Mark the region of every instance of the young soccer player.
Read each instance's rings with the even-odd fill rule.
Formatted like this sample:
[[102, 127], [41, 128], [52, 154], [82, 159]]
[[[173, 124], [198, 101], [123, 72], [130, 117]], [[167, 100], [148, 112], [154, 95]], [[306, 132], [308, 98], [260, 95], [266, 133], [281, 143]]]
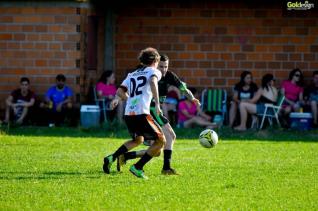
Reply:
[[153, 144], [148, 148], [139, 161], [130, 167], [130, 172], [140, 178], [147, 179], [143, 170], [144, 165], [151, 160], [154, 156], [158, 156], [165, 143], [165, 138], [159, 125], [155, 123], [150, 114], [150, 103], [153, 97], [154, 99], [156, 113], [161, 113], [158, 91], [158, 80], [160, 80], [162, 76], [161, 72], [155, 68], [157, 68], [160, 56], [155, 48], [147, 48], [142, 50], [140, 54], [139, 59], [143, 67], [138, 68], [127, 76], [117, 91], [115, 99], [112, 102], [111, 106], [114, 107], [118, 105], [119, 100], [127, 100], [124, 119], [132, 138], [132, 140], [126, 142], [121, 146], [112, 154], [105, 157], [104, 162], [103, 169], [106, 174], [110, 173], [111, 164], [121, 155], [143, 143], [144, 139], [155, 140]]
[[[178, 77], [174, 72], [168, 71], [169, 65], [169, 59], [167, 55], [164, 54], [160, 56], [160, 61], [158, 67], [162, 74], [162, 79], [158, 82], [159, 90], [160, 102], [163, 103], [167, 95], [169, 86], [172, 85], [178, 88], [188, 99], [192, 101], [198, 105], [200, 105], [200, 101], [194, 97], [192, 93], [186, 86]], [[171, 167], [171, 159], [172, 155], [173, 147], [176, 137], [176, 135], [169, 122], [167, 118], [161, 113], [155, 112], [154, 102], [152, 102], [150, 110], [152, 116], [157, 123], [161, 126], [166, 139], [166, 143], [164, 147], [164, 161], [161, 173], [165, 175], [177, 175], [176, 170]], [[120, 156], [117, 161], [117, 170], [120, 171], [121, 166], [125, 164], [127, 160], [142, 156], [146, 152], [143, 150], [135, 152], [137, 151], [128, 152]], [[150, 138], [146, 140], [151, 140]]]

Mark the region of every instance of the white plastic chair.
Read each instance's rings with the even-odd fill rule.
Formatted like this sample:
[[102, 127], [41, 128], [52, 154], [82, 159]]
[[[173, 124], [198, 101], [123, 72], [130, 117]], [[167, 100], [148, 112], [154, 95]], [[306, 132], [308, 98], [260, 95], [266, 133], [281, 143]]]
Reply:
[[105, 98], [99, 99], [101, 98], [98, 98], [96, 87], [94, 87], [94, 100], [96, 105], [99, 106], [101, 112], [103, 112], [104, 120], [104, 122], [107, 122], [107, 111], [111, 111], [109, 103], [107, 102]]
[[[285, 97], [284, 95], [279, 95], [277, 101], [276, 105], [270, 104], [265, 104], [265, 109], [263, 113], [262, 114], [258, 114], [256, 115], [262, 118], [261, 123], [259, 129], [262, 129], [264, 123], [266, 117], [268, 121], [271, 126], [273, 123], [273, 118], [276, 120], [277, 124], [281, 127], [280, 121], [278, 116], [283, 104]], [[258, 121], [258, 119], [253, 118], [252, 126], [253, 125], [256, 123], [258, 125], [255, 121]]]

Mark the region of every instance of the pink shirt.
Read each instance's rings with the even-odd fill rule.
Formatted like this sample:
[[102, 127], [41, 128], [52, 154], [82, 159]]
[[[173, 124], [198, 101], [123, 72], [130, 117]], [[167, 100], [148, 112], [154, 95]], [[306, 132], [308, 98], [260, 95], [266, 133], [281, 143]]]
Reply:
[[116, 92], [116, 86], [112, 84], [110, 84], [108, 85], [101, 82], [98, 82], [96, 86], [96, 88], [97, 92], [101, 91], [103, 96], [115, 96]]
[[303, 93], [303, 88], [297, 85], [292, 83], [291, 81], [287, 80], [285, 82], [284, 80], [282, 84], [282, 88], [284, 88], [285, 92], [285, 97], [290, 100], [295, 102], [296, 101], [298, 100], [300, 92], [301, 93]]
[[186, 110], [190, 115], [196, 115], [197, 111], [197, 107], [195, 103], [193, 102], [192, 102], [190, 107], [189, 108], [186, 102], [187, 101], [182, 101], [179, 103], [178, 110], [178, 121], [180, 122], [184, 122], [189, 119], [189, 118], [185, 116], [182, 112], [182, 110]]

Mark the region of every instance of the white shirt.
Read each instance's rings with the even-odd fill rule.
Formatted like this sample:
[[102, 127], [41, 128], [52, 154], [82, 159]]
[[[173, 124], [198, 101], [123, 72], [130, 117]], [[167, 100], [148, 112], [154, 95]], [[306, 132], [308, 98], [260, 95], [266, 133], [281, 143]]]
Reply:
[[150, 78], [154, 76], [157, 77], [158, 81], [161, 79], [162, 75], [160, 71], [152, 67], [148, 67], [144, 68], [140, 68], [133, 72], [128, 74], [128, 75], [121, 85], [127, 88], [127, 90], [129, 97], [128, 97], [125, 109], [125, 115], [131, 115], [150, 114], [150, 104], [153, 97], [151, 90], [150, 82]]

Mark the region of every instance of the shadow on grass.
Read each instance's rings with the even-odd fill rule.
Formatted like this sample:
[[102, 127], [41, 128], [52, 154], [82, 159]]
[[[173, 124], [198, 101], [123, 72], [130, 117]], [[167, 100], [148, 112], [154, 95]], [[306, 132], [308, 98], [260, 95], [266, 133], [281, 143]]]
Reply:
[[114, 127], [106, 126], [102, 126], [98, 128], [89, 128], [89, 129], [77, 127], [52, 127], [54, 128], [46, 127], [27, 126], [19, 127], [14, 127], [2, 126], [0, 129], [0, 134], [6, 135], [37, 136], [60, 137], [92, 137], [101, 138], [105, 137], [124, 138], [128, 138], [129, 136], [126, 126], [112, 126]]
[[[125, 126], [120, 126], [106, 126], [99, 128], [84, 129], [82, 128], [58, 127], [51, 128], [45, 127], [13, 127], [9, 128], [5, 127], [0, 128], [0, 134], [9, 135], [34, 136], [66, 137], [76, 137], [117, 138], [122, 138], [129, 139], [130, 137], [128, 132]], [[261, 130], [250, 130], [243, 132], [238, 132], [226, 126], [216, 130], [219, 136], [220, 140], [224, 141], [229, 140], [238, 140], [247, 141], [251, 140], [255, 141], [259, 140], [274, 141], [287, 141], [314, 142], [318, 142], [318, 130], [302, 131], [278, 128], [269, 128]], [[178, 139], [197, 139], [200, 133], [204, 129], [200, 128], [185, 129], [183, 128], [174, 128]]]
[[254, 130], [243, 132], [231, 132], [225, 135], [229, 140], [258, 140], [277, 141], [298, 142], [318, 142], [318, 129], [314, 130], [304, 131], [288, 129], [278, 128], [267, 128], [269, 129], [261, 130]]
[[51, 172], [0, 172], [0, 180], [45, 180], [64, 179], [68, 179], [74, 177], [79, 178], [77, 177], [81, 177], [91, 179], [97, 179], [101, 178], [104, 174], [100, 171], [92, 172], [67, 172], [59, 171], [53, 172], [55, 171]]

